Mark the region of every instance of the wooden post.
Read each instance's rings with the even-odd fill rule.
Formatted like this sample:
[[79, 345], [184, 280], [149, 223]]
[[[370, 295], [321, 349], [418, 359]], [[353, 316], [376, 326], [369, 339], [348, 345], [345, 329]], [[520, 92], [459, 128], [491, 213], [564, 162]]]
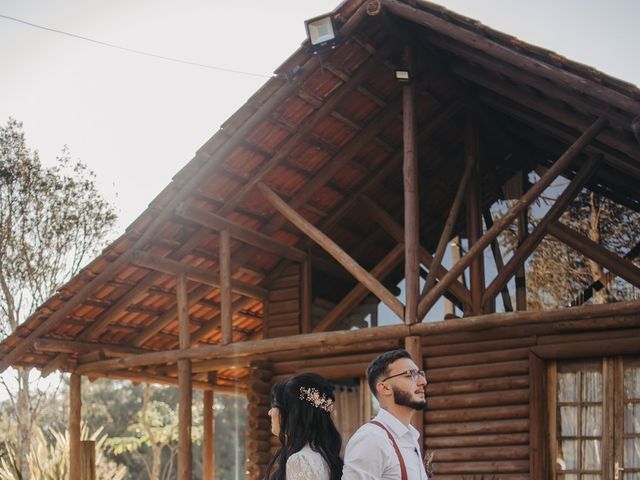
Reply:
[[[191, 361], [187, 359], [181, 359], [177, 361], [179, 390], [179, 404], [178, 408], [179, 420], [178, 459], [178, 480], [192, 480], [192, 449], [191, 436], [192, 420], [191, 416], [192, 394]], [[190, 349], [190, 340], [187, 290], [185, 274], [178, 274], [176, 287], [177, 293], [179, 333], [179, 345], [181, 350]]]
[[232, 342], [232, 313], [231, 266], [231, 260], [230, 239], [229, 230], [225, 229], [220, 232], [219, 239], [219, 257], [220, 277], [221, 283], [220, 287], [221, 307], [221, 320], [222, 344], [226, 345]]
[[69, 404], [69, 440], [70, 462], [69, 470], [70, 476], [70, 480], [82, 480], [81, 473], [82, 462], [81, 453], [81, 408], [82, 404], [81, 399], [81, 376], [73, 372], [70, 377]]
[[301, 333], [311, 333], [311, 316], [312, 294], [311, 289], [312, 287], [311, 264], [309, 258], [301, 263]]
[[[417, 322], [417, 308], [419, 296], [419, 261], [418, 257], [419, 239], [419, 207], [418, 184], [417, 147], [415, 132], [415, 78], [411, 78], [409, 83], [403, 85], [403, 134], [404, 156], [403, 164], [404, 192], [404, 219], [405, 267], [405, 288], [406, 294], [404, 320], [406, 324], [412, 324]], [[405, 46], [404, 54], [406, 67], [408, 68], [410, 77], [415, 77], [415, 72], [413, 54], [413, 49], [410, 43]]]
[[[421, 344], [421, 336], [407, 336], [405, 339], [405, 348], [412, 358], [412, 359], [419, 369], [423, 369], [423, 360]], [[420, 434], [419, 444], [423, 446], [424, 416], [423, 412], [417, 412], [414, 413], [411, 424], [417, 429]]]
[[96, 480], [96, 464], [95, 441], [83, 440], [81, 443], [81, 480]]
[[214, 480], [214, 434], [215, 430], [214, 421], [214, 412], [213, 408], [214, 400], [214, 391], [205, 391], [203, 394], [203, 442], [202, 453], [203, 457], [202, 461], [203, 465], [203, 480]]
[[[465, 161], [473, 165], [474, 174], [470, 180], [466, 197], [468, 249], [472, 248], [482, 236], [482, 222], [481, 217], [478, 154], [478, 129], [476, 112], [474, 108], [467, 112], [465, 143]], [[482, 314], [482, 296], [484, 288], [484, 276], [483, 255], [481, 251], [472, 261], [470, 267], [470, 281], [472, 304], [472, 314], [477, 315]]]
[[[515, 276], [516, 300], [516, 311], [523, 311], [527, 309], [527, 296], [526, 281], [525, 264], [523, 262], [516, 272]], [[517, 231], [518, 235], [518, 246], [522, 245], [527, 238], [528, 234], [528, 219], [529, 209], [527, 208], [520, 213], [518, 217]], [[526, 175], [522, 170], [520, 179], [521, 183], [521, 195], [526, 190]]]
[[[499, 244], [498, 244], [497, 240], [491, 241], [491, 247], [498, 274], [504, 269], [504, 263]], [[505, 312], [509, 312], [513, 311], [513, 307], [509, 290], [506, 284], [501, 290], [501, 295], [505, 311]], [[492, 214], [488, 208], [487, 210], [483, 211], [483, 216], [487, 230], [491, 229], [493, 226]]]

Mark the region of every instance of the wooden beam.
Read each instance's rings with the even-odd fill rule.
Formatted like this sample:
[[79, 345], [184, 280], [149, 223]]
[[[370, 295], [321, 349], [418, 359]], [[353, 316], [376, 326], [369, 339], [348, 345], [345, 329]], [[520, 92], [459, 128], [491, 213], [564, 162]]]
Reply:
[[[478, 114], [477, 105], [473, 104], [466, 112], [464, 141], [465, 161], [472, 164], [473, 175], [467, 189], [466, 204], [466, 226], [468, 242], [468, 249], [472, 248], [482, 235], [482, 224], [480, 203], [482, 196], [480, 189], [479, 148]], [[470, 264], [470, 270], [469, 274], [472, 304], [472, 312], [477, 315], [482, 313], [482, 296], [484, 289], [484, 255], [477, 255]]]
[[[527, 108], [542, 114], [575, 130], [582, 131], [589, 126], [589, 117], [556, 106], [552, 103], [542, 101], [540, 97], [532, 94], [525, 90], [512, 86], [507, 83], [492, 79], [487, 75], [465, 64], [460, 64], [453, 67], [454, 72], [462, 77]], [[612, 130], [601, 133], [598, 140], [636, 160], [640, 160], [640, 151], [636, 142], [622, 137]]]
[[[178, 410], [179, 418], [178, 431], [179, 435], [178, 444], [178, 480], [192, 480], [192, 447], [191, 434], [192, 420], [191, 416], [192, 400], [192, 392], [191, 361], [187, 359], [177, 360], [178, 366], [179, 400]], [[176, 288], [177, 296], [180, 350], [188, 350], [191, 346], [189, 323], [187, 279], [185, 273], [180, 273], [177, 277], [177, 283]]]
[[72, 372], [70, 377], [69, 398], [69, 467], [69, 476], [70, 480], [83, 480], [81, 477], [81, 468], [82, 464], [81, 457], [81, 409], [82, 405], [81, 394], [81, 376]]
[[640, 288], [640, 268], [636, 267], [631, 261], [622, 258], [581, 234], [557, 221], [548, 224], [548, 232], [559, 240], [601, 265], [638, 288]]
[[[174, 387], [179, 387], [178, 378], [161, 375], [156, 375], [145, 372], [138, 372], [126, 370], [102, 372], [97, 375], [93, 375], [93, 378], [107, 378], [121, 380], [127, 380], [136, 383], [142, 383], [166, 385]], [[227, 395], [243, 396], [246, 395], [246, 390], [224, 385], [214, 385], [207, 382], [194, 381], [192, 383], [192, 388], [204, 391], [209, 391], [218, 392]]]
[[203, 394], [203, 436], [202, 453], [203, 475], [202, 480], [214, 480], [214, 411], [213, 407], [214, 403], [214, 393], [211, 391], [205, 391]]
[[[143, 329], [141, 332], [137, 333], [131, 341], [131, 345], [138, 347], [142, 346], [151, 338], [163, 329], [167, 325], [176, 319], [178, 314], [178, 307], [176, 303], [163, 314]], [[204, 297], [211, 291], [211, 287], [208, 285], [201, 285], [191, 292], [188, 299], [188, 308], [190, 308]]]
[[232, 342], [232, 301], [231, 278], [231, 251], [229, 230], [225, 230], [220, 231], [219, 242], [219, 251], [220, 273], [221, 284], [220, 288], [221, 306], [220, 314], [222, 331], [221, 340], [222, 344], [226, 345]]
[[541, 92], [547, 97], [564, 102], [579, 111], [587, 111], [606, 119], [613, 125], [625, 130], [629, 130], [629, 120], [627, 115], [617, 113], [606, 104], [601, 102], [587, 99], [573, 89], [558, 88], [556, 84], [547, 81], [511, 65], [495, 59], [489, 55], [477, 50], [466, 47], [450, 38], [442, 37], [438, 35], [428, 35], [429, 43], [437, 46], [460, 57], [482, 66], [488, 71], [510, 78], [516, 83], [525, 85]]
[[473, 49], [483, 51], [495, 58], [508, 63], [519, 69], [535, 76], [545, 78], [564, 87], [593, 97], [607, 104], [634, 114], [640, 110], [640, 102], [628, 96], [606, 87], [601, 84], [539, 59], [519, 52], [493, 40], [479, 33], [439, 17], [423, 10], [411, 7], [398, 0], [380, 0], [385, 8], [391, 13], [444, 35], [455, 39]]
[[[219, 288], [221, 284], [220, 275], [207, 270], [185, 264], [180, 262], [141, 251], [135, 251], [132, 256], [132, 263], [139, 266], [150, 269], [163, 272], [171, 275], [184, 274], [189, 278], [195, 281]], [[244, 282], [232, 278], [231, 283], [232, 290], [237, 293], [242, 295], [261, 300], [267, 295], [266, 289]]]
[[59, 353], [74, 354], [82, 354], [99, 350], [108, 350], [112, 352], [119, 352], [125, 354], [130, 354], [143, 353], [144, 349], [130, 347], [121, 345], [91, 342], [84, 342], [72, 340], [65, 340], [46, 338], [39, 338], [34, 343], [33, 348], [38, 351]]
[[420, 231], [419, 212], [418, 172], [416, 130], [416, 113], [415, 86], [417, 71], [414, 64], [414, 50], [410, 39], [404, 48], [404, 64], [412, 77], [410, 82], [403, 85], [402, 89], [403, 135], [403, 169], [404, 213], [405, 276], [405, 298], [404, 323], [411, 324], [418, 322], [417, 309], [419, 294], [420, 265], [418, 252], [420, 244], [419, 235]]
[[578, 195], [586, 183], [593, 174], [602, 160], [602, 156], [596, 155], [590, 157], [571, 181], [558, 197], [552, 206], [538, 223], [533, 231], [527, 235], [526, 239], [520, 244], [507, 264], [491, 283], [484, 294], [482, 301], [483, 305], [490, 301], [506, 284], [520, 266], [521, 267], [529, 256], [541, 242], [547, 231], [547, 226], [558, 219], [572, 200]]
[[[570, 306], [578, 306], [583, 304], [592, 298], [594, 293], [608, 286], [616, 276], [611, 272], [607, 272], [604, 277], [596, 280], [582, 291], [571, 303]], [[622, 257], [626, 260], [634, 260], [640, 253], [640, 241], [630, 250]]]
[[468, 331], [486, 330], [492, 328], [542, 323], [555, 323], [561, 321], [583, 321], [596, 318], [640, 314], [640, 300], [637, 301], [569, 308], [560, 310], [499, 313], [449, 320], [445, 322], [434, 322], [406, 325], [405, 324], [346, 331], [338, 331], [303, 334], [292, 337], [282, 337], [240, 342], [225, 346], [211, 345], [191, 348], [187, 350], [179, 350], [161, 351], [102, 361], [79, 366], [75, 373], [82, 374], [93, 372], [99, 373], [136, 367], [174, 363], [179, 359], [202, 360], [226, 359], [242, 357], [258, 356], [289, 351], [293, 352], [308, 348], [333, 348], [346, 345], [360, 345], [379, 340], [398, 339], [414, 335], [421, 336]]
[[[543, 133], [568, 145], [572, 144], [575, 138], [575, 130], [560, 124], [550, 118], [510, 101], [490, 92], [478, 92], [479, 100], [493, 109], [504, 113], [526, 124], [534, 132], [527, 132], [527, 141], [534, 136], [539, 137]], [[622, 153], [602, 143], [594, 142], [584, 148], [584, 152], [589, 155], [599, 153], [604, 154], [608, 164], [624, 173], [637, 178], [640, 174], [640, 169], [634, 161]], [[518, 121], [506, 127], [512, 130], [518, 128]], [[542, 137], [542, 142], [548, 141], [546, 137]]]
[[226, 230], [234, 238], [248, 244], [278, 256], [297, 262], [303, 262], [306, 258], [306, 253], [292, 246], [274, 239], [257, 231], [247, 228], [235, 222], [229, 220], [219, 215], [182, 203], [175, 211], [178, 215], [208, 228], [218, 231]]
[[[316, 326], [313, 330], [315, 332], [321, 332], [330, 330], [341, 320], [369, 294], [369, 290], [362, 284], [358, 283]], [[382, 280], [397, 266], [404, 256], [404, 244], [398, 244], [395, 248], [384, 257], [369, 273], [377, 279]]]
[[324, 249], [351, 273], [395, 313], [399, 318], [404, 319], [404, 309], [402, 304], [382, 284], [363, 268], [329, 237], [319, 230], [288, 205], [265, 184], [261, 183], [257, 185], [260, 191], [271, 204], [287, 219]]
[[465, 158], [465, 165], [463, 174], [446, 221], [442, 231], [436, 251], [429, 267], [429, 272], [423, 290], [425, 292], [433, 287], [436, 281], [436, 271], [438, 271], [447, 246], [451, 238], [452, 233], [455, 226], [462, 202], [464, 200], [468, 182], [470, 178], [473, 167], [474, 158]]
[[[504, 268], [504, 263], [499, 244], [495, 238], [491, 243], [491, 248], [496, 266], [497, 273], [499, 274]], [[510, 294], [507, 286], [506, 285], [500, 290], [505, 311], [509, 312], [513, 311], [513, 307]], [[485, 221], [485, 225], [487, 230], [491, 229], [493, 225], [493, 219], [490, 210], [485, 210], [483, 213], [483, 217]]]
[[[372, 200], [368, 196], [363, 196], [360, 200], [377, 223], [398, 242], [402, 242], [403, 238], [403, 230], [388, 213], [381, 208]], [[448, 288], [451, 292], [461, 303], [471, 305], [470, 293], [463, 284], [457, 281]], [[433, 265], [433, 256], [421, 246], [419, 248], [419, 259], [427, 268], [432, 269]], [[437, 278], [442, 278], [448, 272], [444, 267], [440, 266], [434, 269]]]
[[419, 306], [419, 313], [422, 319], [437, 300], [473, 260], [478, 255], [514, 220], [521, 211], [525, 209], [570, 165], [572, 161], [583, 149], [594, 138], [608, 125], [605, 119], [597, 119], [589, 129], [580, 136], [558, 160], [554, 163], [531, 189], [525, 193], [509, 211], [494, 224], [493, 228], [486, 232], [458, 263], [452, 267], [439, 283], [422, 297]]
[[[212, 332], [217, 328], [221, 326], [222, 318], [220, 313], [205, 324], [199, 327], [192, 335], [192, 341], [197, 342], [201, 340]], [[231, 303], [231, 315], [234, 315], [251, 303], [253, 303], [253, 299], [244, 298], [240, 298]]]
[[311, 325], [312, 317], [312, 269], [310, 260], [306, 259], [300, 266], [301, 284], [300, 288], [301, 304], [301, 333], [309, 333], [312, 329]]

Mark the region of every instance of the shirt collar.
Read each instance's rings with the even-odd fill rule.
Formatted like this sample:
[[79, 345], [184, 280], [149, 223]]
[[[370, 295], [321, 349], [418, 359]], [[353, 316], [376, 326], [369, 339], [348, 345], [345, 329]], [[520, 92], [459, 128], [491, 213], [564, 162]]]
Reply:
[[417, 429], [410, 424], [408, 427], [406, 426], [392, 414], [385, 409], [381, 407], [375, 419], [379, 421], [389, 428], [398, 439], [405, 434], [410, 433], [411, 437], [418, 441], [420, 435]]

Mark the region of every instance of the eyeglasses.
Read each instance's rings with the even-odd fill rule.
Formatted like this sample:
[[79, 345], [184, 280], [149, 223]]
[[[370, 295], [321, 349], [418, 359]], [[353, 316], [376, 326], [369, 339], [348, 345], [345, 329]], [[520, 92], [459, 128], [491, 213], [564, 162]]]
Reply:
[[380, 381], [383, 382], [389, 379], [397, 377], [406, 375], [410, 375], [410, 376], [413, 381], [417, 381], [421, 377], [426, 380], [426, 373], [422, 370], [413, 369], [409, 369], [400, 373], [386, 377]]

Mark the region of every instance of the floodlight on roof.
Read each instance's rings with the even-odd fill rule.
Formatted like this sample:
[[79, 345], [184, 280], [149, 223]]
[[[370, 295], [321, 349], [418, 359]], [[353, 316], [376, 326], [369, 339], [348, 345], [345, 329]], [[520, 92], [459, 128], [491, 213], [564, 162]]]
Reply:
[[333, 17], [331, 14], [327, 14], [313, 18], [309, 20], [305, 21], [305, 26], [310, 45], [311, 50], [315, 55], [321, 51], [335, 48], [337, 44], [337, 28]]

